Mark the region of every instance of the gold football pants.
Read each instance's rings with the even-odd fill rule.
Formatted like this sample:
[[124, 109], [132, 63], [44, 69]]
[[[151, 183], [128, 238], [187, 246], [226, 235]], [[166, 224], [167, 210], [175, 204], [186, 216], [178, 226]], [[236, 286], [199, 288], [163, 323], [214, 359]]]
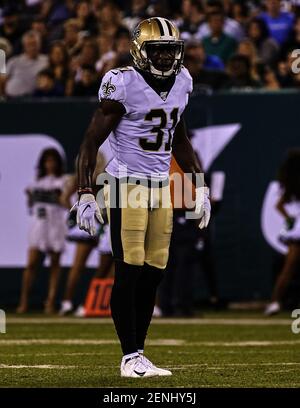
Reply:
[[139, 180], [133, 181], [126, 178], [119, 180], [110, 176], [110, 182], [104, 186], [104, 197], [110, 226], [111, 244], [113, 255], [115, 259], [120, 260], [132, 265], [143, 265], [146, 263], [157, 268], [165, 269], [168, 259], [173, 220], [173, 214], [170, 193], [169, 181], [167, 180], [150, 184], [149, 180]]

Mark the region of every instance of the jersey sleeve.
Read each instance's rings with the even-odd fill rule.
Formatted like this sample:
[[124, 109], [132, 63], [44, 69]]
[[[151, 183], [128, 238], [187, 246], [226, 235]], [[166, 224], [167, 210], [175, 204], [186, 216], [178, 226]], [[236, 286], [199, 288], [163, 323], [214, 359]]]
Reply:
[[184, 67], [182, 67], [181, 71], [183, 78], [183, 88], [185, 91], [185, 105], [189, 104], [188, 103], [189, 97], [193, 90], [193, 80], [188, 70]]
[[186, 90], [188, 94], [191, 94], [193, 90], [193, 80], [188, 70], [184, 67], [183, 66], [183, 71], [186, 81]]
[[116, 101], [122, 103], [128, 113], [127, 98], [126, 89], [122, 72], [118, 70], [114, 69], [107, 72], [104, 76], [101, 83], [100, 88], [98, 93], [99, 101], [107, 99]]

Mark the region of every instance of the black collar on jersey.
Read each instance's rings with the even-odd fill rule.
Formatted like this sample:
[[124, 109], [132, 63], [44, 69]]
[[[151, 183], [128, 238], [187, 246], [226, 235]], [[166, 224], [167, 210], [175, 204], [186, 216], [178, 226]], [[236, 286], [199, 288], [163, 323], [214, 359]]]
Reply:
[[[153, 74], [150, 73], [142, 70], [136, 67], [133, 68], [144, 78], [144, 79], [147, 84], [148, 84], [164, 101], [172, 88], [175, 82], [176, 76], [177, 75], [173, 74], [170, 76], [163, 79], [156, 78]], [[164, 97], [161, 95], [164, 94]]]

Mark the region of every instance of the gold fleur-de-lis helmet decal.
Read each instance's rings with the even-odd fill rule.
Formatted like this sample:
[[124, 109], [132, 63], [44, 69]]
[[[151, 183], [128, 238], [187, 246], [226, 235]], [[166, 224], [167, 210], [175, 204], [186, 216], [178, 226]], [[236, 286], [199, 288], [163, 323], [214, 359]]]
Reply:
[[108, 97], [109, 96], [114, 92], [116, 91], [116, 87], [115, 85], [111, 83], [112, 77], [110, 77], [108, 81], [104, 83], [103, 83], [102, 87], [103, 95]]

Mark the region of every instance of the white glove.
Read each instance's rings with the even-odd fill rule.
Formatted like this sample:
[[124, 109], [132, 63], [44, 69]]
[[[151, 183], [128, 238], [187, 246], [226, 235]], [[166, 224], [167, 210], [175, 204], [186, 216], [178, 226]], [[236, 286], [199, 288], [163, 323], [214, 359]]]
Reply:
[[96, 235], [96, 218], [102, 225], [104, 222], [100, 209], [97, 203], [93, 194], [82, 194], [79, 201], [76, 206], [77, 206], [77, 223], [80, 229], [85, 231], [92, 235]]
[[211, 207], [209, 195], [209, 188], [207, 187], [199, 187], [195, 189], [196, 197], [195, 209], [195, 213], [199, 215], [203, 214], [202, 215], [199, 225], [200, 230], [201, 229], [206, 228], [209, 222], [211, 214]]

